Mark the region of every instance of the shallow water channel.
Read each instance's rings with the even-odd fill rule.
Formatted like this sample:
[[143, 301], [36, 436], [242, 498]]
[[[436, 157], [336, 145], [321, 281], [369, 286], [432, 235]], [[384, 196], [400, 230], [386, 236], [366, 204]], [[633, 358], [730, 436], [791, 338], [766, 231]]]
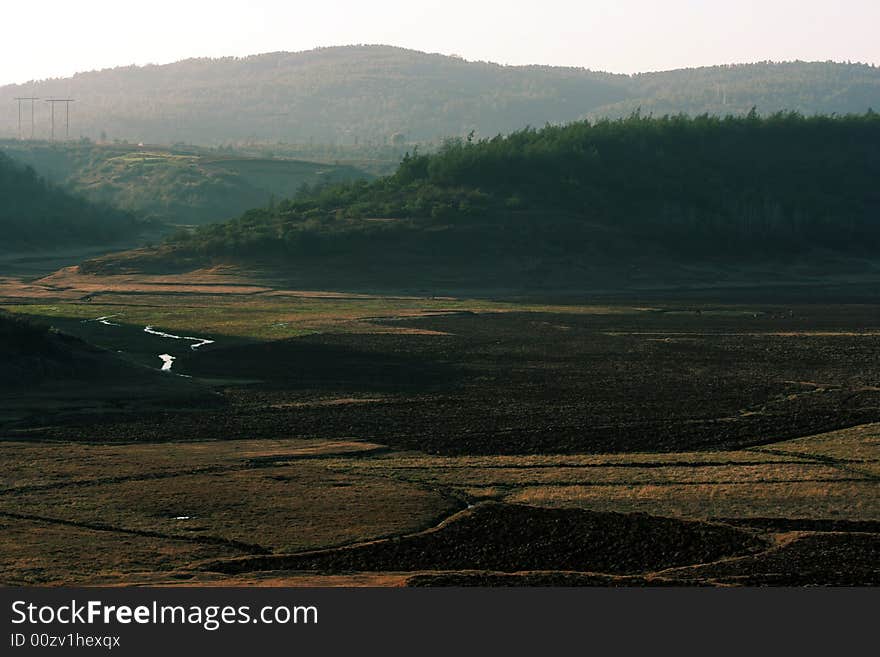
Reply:
[[[143, 328], [144, 332], [161, 338], [188, 341], [192, 342], [190, 349], [195, 350], [203, 346], [216, 342], [211, 339], [192, 336], [182, 336], [154, 329], [153, 325], [148, 325]], [[106, 326], [115, 327], [119, 327], [123, 325], [109, 320], [121, 316], [120, 314], [103, 316], [88, 320], [83, 320], [83, 322], [95, 322]], [[170, 372], [177, 357], [167, 353], [158, 354], [158, 358], [162, 361], [161, 371]]]

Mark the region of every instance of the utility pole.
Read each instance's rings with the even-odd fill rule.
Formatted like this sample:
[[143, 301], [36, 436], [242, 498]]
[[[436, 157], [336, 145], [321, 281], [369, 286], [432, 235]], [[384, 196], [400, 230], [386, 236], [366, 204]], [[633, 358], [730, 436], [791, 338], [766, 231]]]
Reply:
[[30, 101], [31, 107], [31, 140], [34, 136], [34, 101], [40, 99], [36, 97], [16, 97], [15, 99], [18, 103], [18, 132], [19, 140], [22, 140], [22, 101]]
[[51, 108], [51, 138], [53, 142], [55, 138], [55, 128], [54, 109], [55, 103], [65, 103], [66, 111], [66, 131], [65, 135], [66, 139], [69, 138], [69, 105], [71, 102], [75, 102], [74, 99], [68, 98], [52, 98], [45, 101], [45, 102], [49, 103]]

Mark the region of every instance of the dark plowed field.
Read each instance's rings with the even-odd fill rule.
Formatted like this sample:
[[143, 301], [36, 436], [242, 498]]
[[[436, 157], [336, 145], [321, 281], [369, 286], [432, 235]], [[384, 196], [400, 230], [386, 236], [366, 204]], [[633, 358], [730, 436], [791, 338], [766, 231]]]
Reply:
[[439, 529], [415, 535], [357, 546], [298, 555], [260, 558], [223, 562], [207, 566], [209, 570], [230, 573], [258, 570], [293, 570], [335, 572], [359, 571], [478, 570], [513, 572], [523, 570], [568, 570], [607, 573], [633, 574], [679, 565], [702, 563], [731, 555], [744, 554], [766, 547], [763, 541], [746, 532], [724, 526], [654, 517], [643, 514], [600, 513], [573, 509], [545, 509], [516, 505], [488, 504], [454, 519]]
[[711, 580], [717, 583], [759, 586], [803, 586], [810, 585], [839, 586], [880, 586], [880, 534], [840, 533], [806, 535], [778, 549], [737, 560], [681, 571], [677, 576], [687, 579]]
[[639, 587], [662, 586], [699, 586], [702, 584], [683, 580], [648, 579], [643, 577], [623, 576], [614, 576], [565, 572], [550, 572], [509, 574], [486, 572], [462, 573], [449, 573], [423, 574], [410, 577], [406, 582], [407, 587], [594, 587]]
[[[97, 416], [69, 420], [63, 431], [64, 438], [161, 440], [169, 434], [180, 440], [223, 437], [251, 438], [287, 436], [358, 437], [401, 448], [447, 454], [595, 453], [736, 448], [880, 420], [880, 396], [876, 368], [878, 311], [874, 306], [800, 306], [793, 310], [701, 312], [686, 310], [600, 315], [523, 313], [450, 315], [395, 322], [399, 325], [447, 334], [323, 334], [274, 342], [207, 349], [178, 360], [175, 371], [200, 377], [259, 380], [258, 384], [225, 389], [226, 404], [206, 422], [203, 412], [154, 414], [122, 420]], [[377, 403], [324, 406], [286, 404], [291, 401], [379, 395]]]

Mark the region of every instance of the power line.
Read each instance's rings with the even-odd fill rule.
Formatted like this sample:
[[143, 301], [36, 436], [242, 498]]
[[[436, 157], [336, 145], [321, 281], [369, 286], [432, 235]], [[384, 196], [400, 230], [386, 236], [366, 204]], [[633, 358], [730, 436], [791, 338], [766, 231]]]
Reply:
[[18, 103], [18, 134], [19, 140], [22, 140], [22, 101], [30, 101], [31, 107], [31, 140], [34, 136], [34, 101], [39, 100], [39, 97], [16, 97], [15, 99]]
[[69, 104], [76, 101], [70, 98], [51, 98], [44, 101], [50, 104], [51, 110], [51, 138], [54, 142], [55, 136], [55, 114], [54, 109], [56, 103], [65, 103], [66, 112], [65, 127], [66, 128], [65, 139], [69, 138]]

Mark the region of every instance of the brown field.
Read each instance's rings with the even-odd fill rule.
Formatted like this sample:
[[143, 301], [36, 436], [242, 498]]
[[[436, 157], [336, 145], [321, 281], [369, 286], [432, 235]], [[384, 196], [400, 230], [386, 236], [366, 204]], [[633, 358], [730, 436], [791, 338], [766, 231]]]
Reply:
[[[880, 382], [877, 369], [880, 310], [874, 303], [755, 303], [645, 299], [477, 299], [300, 290], [266, 275], [221, 267], [184, 274], [89, 276], [69, 267], [39, 279], [0, 278], [2, 307], [38, 319], [105, 349], [101, 358], [119, 361], [112, 377], [89, 376], [4, 389], [0, 405], [0, 581], [4, 584], [192, 584], [389, 586], [418, 585], [598, 585], [879, 584], [877, 537], [880, 533]], [[143, 327], [215, 340], [193, 351], [188, 342], [148, 334]], [[176, 356], [172, 374], [156, 375], [161, 352]]]
[[145, 536], [110, 530], [99, 530], [37, 520], [29, 520], [0, 516], [0, 549], [2, 555], [3, 585], [74, 585], [129, 584], [161, 579], [173, 579], [179, 571], [208, 558], [215, 559], [222, 555], [235, 556], [241, 553], [232, 547]]
[[[880, 499], [877, 478], [869, 473], [858, 478], [847, 468], [876, 462], [880, 456], [876, 441], [880, 426], [873, 425], [774, 444], [772, 454], [760, 448], [726, 452], [561, 456], [440, 457], [389, 451], [367, 442], [306, 440], [230, 441], [162, 444], [2, 443], [6, 458], [0, 512], [6, 538], [0, 549], [9, 565], [5, 583], [233, 582], [251, 585], [312, 585], [317, 581], [305, 571], [318, 568], [328, 585], [353, 585], [352, 566], [292, 566], [291, 557], [277, 563], [260, 561], [258, 570], [219, 575], [204, 564], [254, 554], [288, 554], [422, 532], [470, 503], [485, 499], [557, 509], [588, 509], [595, 512], [639, 513], [728, 524], [731, 519], [830, 520], [880, 524]], [[401, 566], [380, 568], [390, 580], [373, 575], [360, 583], [401, 585], [412, 572], [450, 571], [448, 564], [411, 563], [407, 569]], [[812, 458], [825, 455], [830, 444], [851, 445], [840, 465]], [[768, 527], [758, 534], [771, 543], [788, 529]], [[490, 541], [499, 531], [477, 527], [472, 531]], [[91, 540], [99, 554], [87, 557]], [[533, 571], [535, 564], [526, 563], [518, 570]], [[567, 584], [588, 583], [576, 578]]]

